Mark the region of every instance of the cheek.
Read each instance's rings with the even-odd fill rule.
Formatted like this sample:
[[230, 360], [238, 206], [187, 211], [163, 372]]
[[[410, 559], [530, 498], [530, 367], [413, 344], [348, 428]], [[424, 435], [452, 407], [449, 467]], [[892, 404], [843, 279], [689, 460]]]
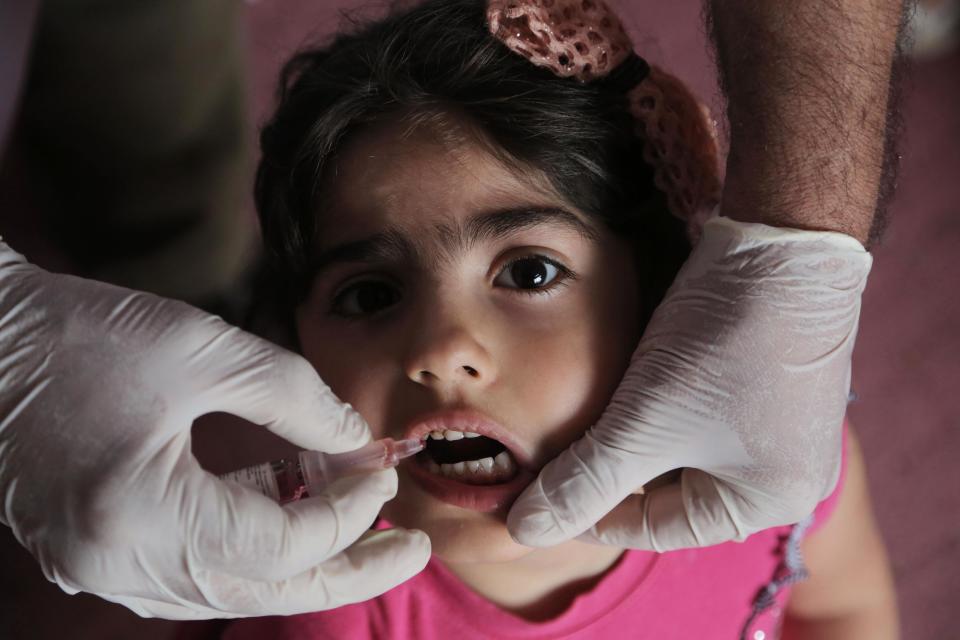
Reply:
[[331, 335], [298, 318], [297, 329], [303, 356], [309, 361], [323, 381], [329, 386], [340, 400], [349, 403], [368, 421], [375, 439], [386, 435], [384, 426], [387, 422], [383, 413], [389, 374], [385, 369], [382, 359], [341, 340], [331, 339]]
[[518, 323], [510, 330], [509, 348], [501, 353], [509, 354], [503, 362], [502, 376], [510, 388], [514, 403], [531, 422], [525, 426], [537, 444], [533, 454], [536, 461], [542, 463], [560, 453], [599, 419], [623, 375], [639, 337], [636, 297], [623, 287], [633, 285], [618, 281], [615, 287], [601, 282], [581, 282], [578, 293], [553, 306], [548, 320], [542, 313], [528, 324]]

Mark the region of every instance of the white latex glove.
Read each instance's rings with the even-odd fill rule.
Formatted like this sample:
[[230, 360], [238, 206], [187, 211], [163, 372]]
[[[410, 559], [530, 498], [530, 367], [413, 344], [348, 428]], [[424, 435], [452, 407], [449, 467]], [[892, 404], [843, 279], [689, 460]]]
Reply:
[[[649, 324], [624, 377], [602, 417], [583, 438], [548, 464], [513, 506], [507, 522], [513, 536], [524, 545], [549, 546], [574, 537], [619, 546], [660, 551], [740, 540], [761, 529], [800, 521], [835, 487], [840, 468], [841, 430], [849, 389], [851, 357], [859, 316], [861, 295], [873, 260], [858, 241], [844, 234], [783, 229], [714, 217], [705, 226], [703, 235]], [[661, 473], [684, 467], [680, 481], [637, 496], [631, 493]]]
[[358, 447], [371, 440], [367, 424], [351, 407], [340, 402], [305, 360], [185, 304], [74, 277], [51, 274], [33, 266], [0, 241], [0, 518], [39, 562], [46, 577], [68, 592], [86, 591], [126, 606], [141, 615], [178, 619], [284, 614], [321, 610], [374, 597], [419, 572], [429, 559], [430, 541], [422, 532], [366, 532], [384, 502], [395, 495], [398, 479], [393, 469], [336, 483], [324, 495], [281, 507], [258, 493], [222, 481], [201, 469], [190, 451], [190, 429], [195, 417], [221, 410], [263, 425], [300, 447], [338, 453]]

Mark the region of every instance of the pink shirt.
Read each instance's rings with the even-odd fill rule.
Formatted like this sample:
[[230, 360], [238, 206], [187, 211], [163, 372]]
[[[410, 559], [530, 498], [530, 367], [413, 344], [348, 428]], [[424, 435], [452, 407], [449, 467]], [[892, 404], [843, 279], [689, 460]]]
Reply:
[[[428, 640], [516, 639], [522, 640], [566, 638], [615, 640], [711, 638], [769, 640], [778, 636], [779, 621], [789, 592], [788, 541], [793, 530], [795, 544], [803, 536], [804, 523], [761, 531], [742, 542], [664, 553], [627, 551], [594, 589], [579, 596], [565, 612], [545, 622], [531, 622], [515, 616], [474, 593], [434, 558], [420, 575], [373, 600], [313, 614], [243, 620], [230, 623], [221, 637], [227, 640], [302, 640], [325, 639], [350, 640], [396, 638]], [[808, 533], [820, 526], [833, 510], [844, 481], [847, 455], [845, 435], [841, 479], [831, 495], [817, 506]], [[768, 606], [755, 606], [762, 593], [770, 594]], [[767, 587], [779, 577], [784, 584], [781, 588]]]

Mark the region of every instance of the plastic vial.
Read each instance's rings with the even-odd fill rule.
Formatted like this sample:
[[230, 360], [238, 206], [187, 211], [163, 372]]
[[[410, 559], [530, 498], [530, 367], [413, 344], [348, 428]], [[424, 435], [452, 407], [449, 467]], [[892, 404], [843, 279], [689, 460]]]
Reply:
[[338, 454], [327, 454], [315, 451], [301, 451], [296, 459], [282, 459], [253, 466], [220, 475], [221, 479], [246, 486], [282, 504], [319, 494], [326, 486], [343, 477], [395, 467], [403, 459], [411, 456], [424, 449], [424, 443], [419, 439], [396, 440], [385, 438], [370, 443], [356, 450]]

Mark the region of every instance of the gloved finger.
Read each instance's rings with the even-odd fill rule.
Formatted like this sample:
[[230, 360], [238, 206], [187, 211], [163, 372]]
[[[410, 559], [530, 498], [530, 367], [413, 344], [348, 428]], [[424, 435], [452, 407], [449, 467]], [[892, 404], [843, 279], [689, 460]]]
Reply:
[[730, 540], [742, 540], [752, 532], [743, 530], [733, 514], [731, 495], [725, 484], [709, 474], [697, 469], [687, 468], [682, 471], [680, 481], [654, 489], [643, 495], [633, 495], [623, 501], [593, 527], [578, 537], [582, 541], [621, 547], [662, 552], [676, 549], [706, 546]]
[[96, 594], [101, 598], [121, 605], [129, 609], [134, 613], [143, 618], [157, 618], [171, 620], [199, 620], [223, 617], [234, 617], [196, 603], [180, 604], [139, 597], [120, 596], [109, 594]]
[[206, 599], [215, 607], [231, 614], [221, 614], [222, 618], [239, 615], [288, 615], [328, 609], [373, 598], [411, 578], [425, 568], [430, 556], [430, 541], [424, 532], [413, 530], [392, 529], [383, 531], [367, 531], [356, 543], [325, 562], [288, 580], [273, 582], [259, 582], [227, 575], [211, 576], [203, 581]]
[[541, 547], [553, 546], [581, 534], [617, 505], [625, 497], [653, 478], [675, 466], [663, 454], [648, 457], [609, 446], [597, 439], [593, 429], [543, 468], [538, 477], [523, 493], [512, 506], [507, 519], [508, 531], [517, 542], [526, 546]]
[[337, 453], [359, 448], [371, 440], [370, 431], [364, 419], [348, 403], [343, 403], [321, 379], [306, 359], [258, 337], [231, 326], [211, 315], [201, 318], [207, 335], [191, 361], [188, 381], [204, 390], [196, 402], [196, 415], [218, 411], [227, 412], [264, 426], [274, 433], [302, 448]]
[[[197, 546], [197, 556], [203, 566], [213, 571], [260, 581], [278, 581], [299, 574], [337, 554], [360, 537], [374, 522], [384, 502], [393, 498], [397, 490], [397, 474], [393, 469], [349, 477], [332, 484], [320, 495], [292, 503], [281, 507], [260, 494], [237, 485], [209, 478], [222, 486], [213, 495], [220, 495], [221, 503], [211, 506], [210, 516], [196, 523], [202, 539]], [[229, 513], [229, 518], [222, 517], [222, 513]]]
[[26, 265], [38, 271], [39, 268], [29, 264], [24, 255], [21, 254], [12, 248], [0, 237], [0, 267], [10, 268], [11, 267]]

